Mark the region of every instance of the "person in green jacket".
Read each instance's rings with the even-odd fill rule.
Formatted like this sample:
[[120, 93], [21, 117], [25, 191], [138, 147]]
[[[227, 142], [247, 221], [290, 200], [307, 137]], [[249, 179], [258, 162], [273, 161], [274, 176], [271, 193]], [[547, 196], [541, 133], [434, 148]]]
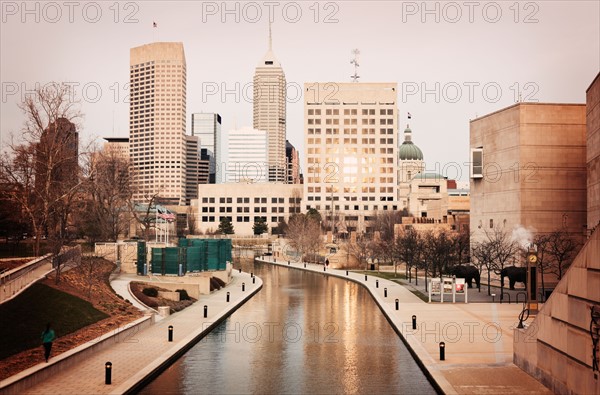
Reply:
[[51, 323], [48, 323], [46, 327], [45, 331], [43, 331], [41, 336], [43, 345], [45, 350], [45, 359], [47, 363], [48, 361], [52, 347], [52, 343], [56, 336], [54, 331], [51, 327]]

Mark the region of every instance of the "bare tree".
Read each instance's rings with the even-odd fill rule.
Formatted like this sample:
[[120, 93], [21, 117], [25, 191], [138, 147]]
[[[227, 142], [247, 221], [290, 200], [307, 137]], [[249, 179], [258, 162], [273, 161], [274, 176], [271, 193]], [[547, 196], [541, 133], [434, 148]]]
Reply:
[[545, 298], [545, 274], [550, 273], [552, 265], [552, 259], [548, 253], [550, 241], [549, 235], [537, 234], [534, 238], [534, 243], [537, 247], [537, 258], [536, 267], [540, 274], [542, 293]]
[[395, 242], [397, 258], [405, 263], [407, 278], [412, 282], [411, 271], [414, 266], [415, 270], [415, 274], [416, 286], [418, 283], [417, 272], [423, 250], [423, 241], [421, 236], [414, 228], [410, 227], [411, 228], [404, 228], [399, 234]]
[[149, 239], [150, 231], [153, 227], [156, 230], [157, 225], [156, 216], [157, 205], [160, 200], [160, 191], [150, 195], [146, 195], [142, 204], [130, 199], [128, 203], [130, 212], [137, 223], [141, 226], [142, 230], [143, 239], [147, 241]]
[[[491, 268], [496, 275], [501, 275], [502, 270], [510, 263], [514, 263], [520, 251], [520, 247], [516, 241], [511, 239], [511, 236], [502, 228], [496, 227], [491, 231], [487, 231], [485, 232], [488, 243], [489, 241], [489, 246], [492, 259], [491, 262]], [[501, 280], [501, 292], [500, 299], [503, 299], [504, 284]]]
[[559, 281], [561, 280], [564, 274], [572, 262], [573, 258], [582, 246], [572, 238], [567, 231], [563, 229], [559, 229], [549, 234], [546, 246], [546, 252], [551, 260], [551, 263], [549, 272], [554, 273]]
[[369, 234], [361, 233], [357, 234], [355, 242], [349, 239], [346, 246], [348, 253], [356, 259], [360, 268], [364, 262], [365, 266], [365, 270], [368, 270], [367, 263], [368, 265], [368, 259], [373, 253], [373, 249], [374, 243], [371, 239]]
[[[493, 261], [493, 252], [489, 240], [482, 240], [484, 241], [475, 242], [471, 251], [471, 256], [475, 262], [478, 269], [480, 276], [482, 273], [484, 267], [487, 273], [488, 292], [488, 296], [491, 296], [491, 276]], [[481, 290], [481, 283], [480, 281], [479, 290]]]
[[[80, 191], [82, 182], [79, 165], [78, 135], [76, 131], [76, 122], [82, 117], [70, 85], [53, 83], [37, 89], [26, 97], [20, 105], [25, 117], [22, 135], [24, 143], [18, 144], [12, 142], [0, 161], [0, 182], [7, 187], [5, 196], [28, 221], [35, 236], [34, 253], [39, 256], [41, 236], [47, 233], [53, 254], [57, 255], [70, 236], [67, 227], [74, 202]], [[57, 283], [60, 278], [59, 268], [57, 268]]]
[[321, 242], [320, 237], [320, 226], [318, 220], [305, 214], [296, 214], [291, 216], [288, 223], [287, 234], [286, 234], [291, 246], [303, 256], [308, 253], [313, 253], [318, 251]]
[[84, 173], [86, 180], [84, 187], [86, 198], [82, 203], [79, 217], [82, 219], [81, 227], [85, 230], [85, 234], [91, 239], [98, 238], [105, 240], [116, 241], [120, 234], [127, 234], [129, 225], [129, 202], [131, 198], [131, 191], [129, 187], [128, 162], [113, 150], [106, 150], [88, 155]]
[[198, 229], [197, 228], [197, 220], [194, 212], [191, 206], [187, 208], [187, 222], [188, 234], [193, 235], [195, 235]]

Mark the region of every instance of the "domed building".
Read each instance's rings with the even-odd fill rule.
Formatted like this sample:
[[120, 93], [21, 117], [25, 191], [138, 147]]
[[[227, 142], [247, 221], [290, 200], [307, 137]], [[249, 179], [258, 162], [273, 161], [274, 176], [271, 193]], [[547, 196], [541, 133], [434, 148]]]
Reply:
[[406, 129], [404, 131], [404, 140], [400, 146], [398, 152], [398, 182], [399, 186], [398, 191], [399, 194], [398, 199], [402, 207], [408, 208], [408, 196], [410, 189], [410, 183], [416, 174], [421, 173], [424, 169], [424, 157], [421, 150], [412, 140], [412, 131], [407, 123]]

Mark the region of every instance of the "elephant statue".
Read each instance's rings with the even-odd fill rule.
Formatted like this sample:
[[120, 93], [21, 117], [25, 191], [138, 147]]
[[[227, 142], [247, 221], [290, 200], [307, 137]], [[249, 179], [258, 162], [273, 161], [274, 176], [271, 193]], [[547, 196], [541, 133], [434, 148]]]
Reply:
[[472, 284], [472, 280], [474, 279], [478, 288], [480, 285], [480, 274], [476, 267], [471, 265], [456, 265], [451, 268], [449, 272], [458, 278], [464, 278], [466, 283], [468, 284], [468, 288], [473, 288]]
[[501, 283], [504, 287], [504, 278], [508, 276], [510, 289], [513, 290], [515, 289], [514, 286], [516, 282], [522, 282], [526, 287], [527, 275], [527, 268], [525, 267], [508, 266], [501, 270]]

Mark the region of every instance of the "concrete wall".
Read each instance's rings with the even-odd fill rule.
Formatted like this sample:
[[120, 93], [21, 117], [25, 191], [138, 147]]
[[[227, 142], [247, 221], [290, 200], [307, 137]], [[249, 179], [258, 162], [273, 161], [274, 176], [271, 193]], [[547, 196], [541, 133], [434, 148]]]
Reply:
[[587, 134], [586, 138], [587, 144], [587, 227], [590, 231], [600, 223], [600, 72], [586, 92], [586, 114]]
[[531, 229], [536, 233], [547, 233], [565, 226], [571, 234], [582, 240], [584, 226], [586, 222], [585, 106], [577, 104], [558, 104], [518, 103], [510, 107], [471, 121], [470, 128], [470, 148], [483, 147], [484, 178], [471, 179], [471, 228], [473, 241], [482, 240], [485, 236], [484, 231], [501, 225], [510, 232], [517, 224]]
[[535, 319], [526, 329], [514, 329], [514, 363], [536, 378], [556, 393], [571, 394], [600, 394], [600, 380], [596, 371], [596, 379], [592, 370], [592, 340], [590, 335], [591, 307], [600, 308], [600, 230], [596, 230], [575, 259], [571, 267], [555, 289], [552, 295], [543, 306]]

